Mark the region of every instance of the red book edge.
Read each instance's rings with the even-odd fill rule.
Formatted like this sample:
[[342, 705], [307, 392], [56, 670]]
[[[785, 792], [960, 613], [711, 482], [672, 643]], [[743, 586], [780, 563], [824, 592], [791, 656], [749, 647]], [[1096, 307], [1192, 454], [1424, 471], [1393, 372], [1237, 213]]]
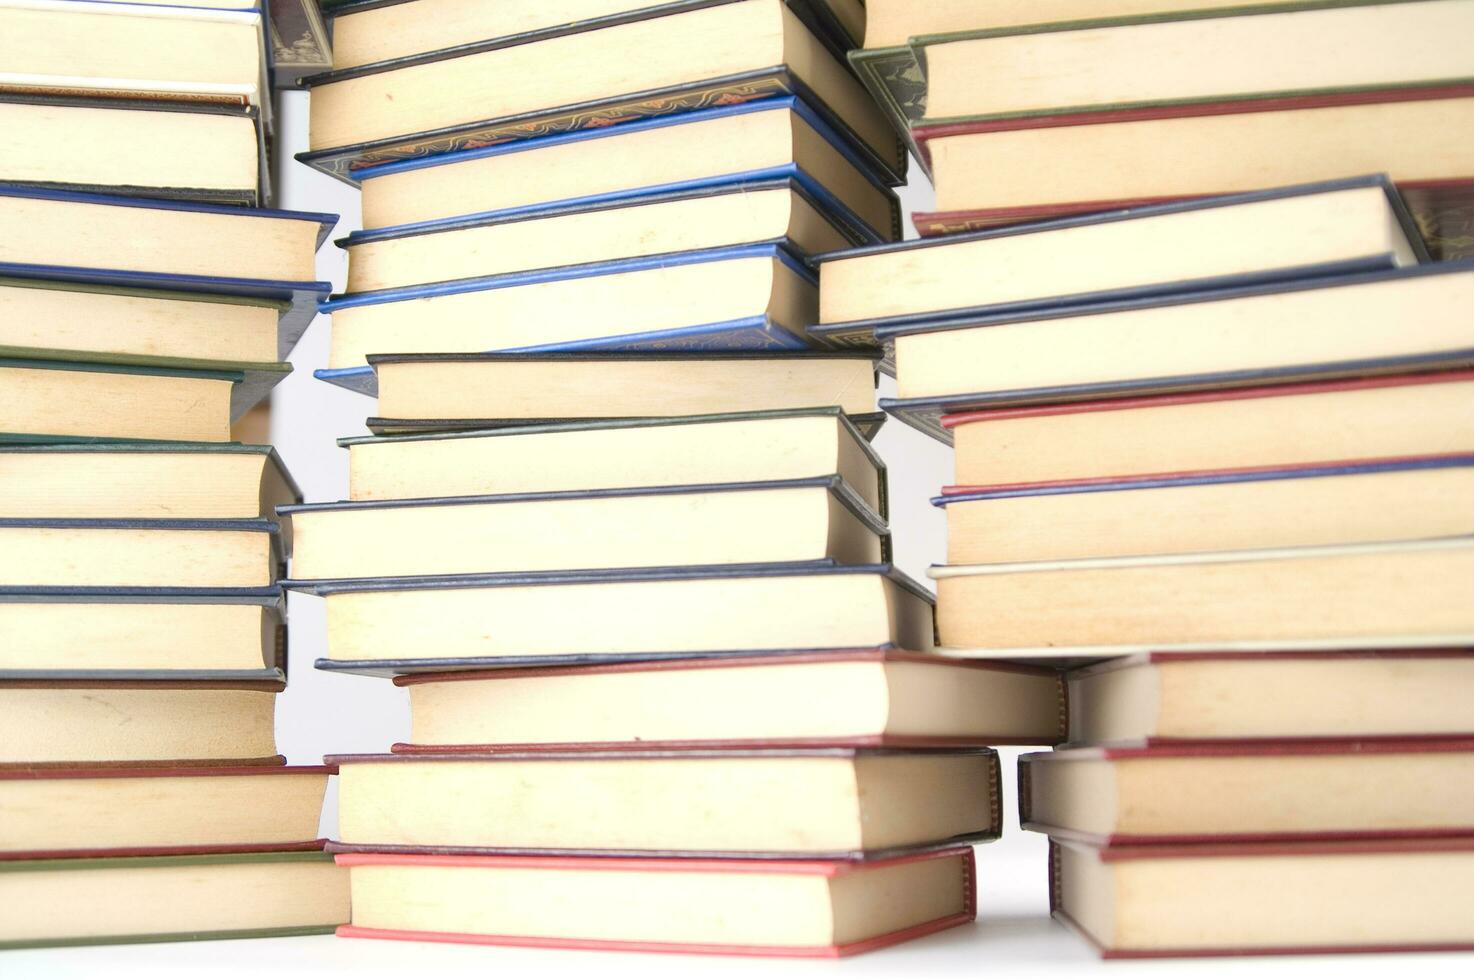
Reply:
[[35, 850], [31, 851], [0, 851], [0, 862], [67, 859], [84, 859], [229, 854], [245, 854], [316, 851], [324, 851], [327, 839], [270, 844], [222, 844], [181, 846]]
[[197, 766], [176, 765], [167, 767], [142, 765], [136, 767], [120, 764], [112, 768], [98, 766], [55, 768], [25, 764], [14, 767], [0, 765], [0, 780], [38, 780], [203, 777], [244, 776], [288, 776], [333, 775], [338, 771], [336, 766], [268, 766], [254, 765], [224, 766], [208, 764]]
[[1035, 752], [1022, 755], [1019, 762], [1026, 763], [1078, 759], [1121, 760], [1167, 758], [1283, 757], [1296, 756], [1474, 753], [1474, 737], [1433, 737], [1395, 737], [1367, 739], [1357, 737], [1245, 740], [1186, 740], [1168, 743], [1068, 746], [1049, 752]]
[[966, 424], [1025, 418], [1112, 411], [1124, 411], [1214, 402], [1303, 395], [1353, 390], [1474, 381], [1474, 370], [1454, 371], [1396, 375], [1323, 382], [1305, 382], [1287, 385], [1250, 387], [1212, 391], [1050, 405], [961, 412], [942, 415], [941, 424], [950, 430]]
[[965, 847], [867, 862], [745, 860], [497, 857], [451, 857], [428, 855], [337, 854], [334, 860], [341, 866], [413, 865], [447, 867], [509, 867], [572, 870], [648, 870], [677, 873], [806, 874], [836, 877], [860, 867], [875, 868], [918, 861], [963, 857], [965, 909], [960, 913], [857, 942], [824, 946], [768, 946], [597, 940], [386, 930], [344, 925], [336, 930], [339, 937], [562, 949], [576, 949], [646, 953], [809, 958], [839, 958], [901, 943], [970, 922], [976, 917], [976, 877], [972, 848]]
[[[513, 751], [489, 751], [453, 752], [441, 748], [409, 754], [401, 753], [340, 755], [327, 757], [330, 764], [434, 762], [571, 761], [626, 759], [666, 759], [671, 753], [643, 743], [617, 743], [613, 750], [591, 754], [591, 750], [583, 746], [571, 750], [545, 745], [519, 746]], [[704, 743], [697, 749], [686, 749], [682, 756], [687, 758], [763, 757], [771, 753], [788, 754], [798, 757], [858, 756], [877, 747], [834, 743], [827, 741], [817, 744], [765, 743], [755, 746], [724, 741]], [[998, 754], [987, 746], [978, 746], [970, 742], [966, 745], [929, 748], [933, 753], [982, 756], [996, 760]]]
[[[1402, 648], [1387, 650], [1358, 650], [1238, 651], [1144, 652], [1104, 660], [1066, 670], [1066, 678], [1075, 678], [1157, 664], [1226, 661], [1309, 660], [1390, 659], [1468, 659], [1474, 656], [1474, 650], [1463, 648]], [[1452, 737], [1436, 734], [1432, 737]]]
[[1042, 743], [1039, 736], [1032, 737], [984, 735], [951, 737], [866, 735], [801, 738], [663, 741], [655, 740], [595, 742], [535, 743], [427, 744], [398, 742], [390, 746], [390, 753], [397, 755], [476, 755], [513, 753], [600, 753], [639, 750], [666, 752], [698, 752], [705, 750], [821, 749], [826, 748], [855, 749], [962, 749], [1009, 745], [1031, 746], [1057, 743], [1062, 734], [1054, 732]]
[[0, 767], [0, 773], [19, 772], [37, 772], [37, 776], [29, 778], [46, 778], [41, 774], [85, 771], [95, 772], [100, 776], [123, 777], [139, 770], [153, 772], [176, 770], [183, 774], [227, 768], [285, 768], [287, 759], [281, 755], [255, 758], [226, 760], [216, 759], [190, 759], [121, 761], [103, 760], [65, 760], [54, 762], [30, 762], [7, 768], [11, 763]]
[[1032, 821], [1022, 821], [1022, 830], [1048, 835], [1053, 840], [1076, 844], [1095, 850], [1149, 849], [1154, 850], [1165, 847], [1219, 847], [1340, 843], [1397, 842], [1424, 840], [1446, 841], [1463, 838], [1474, 839], [1474, 826], [1463, 827], [1243, 833], [1187, 834], [1099, 834]]

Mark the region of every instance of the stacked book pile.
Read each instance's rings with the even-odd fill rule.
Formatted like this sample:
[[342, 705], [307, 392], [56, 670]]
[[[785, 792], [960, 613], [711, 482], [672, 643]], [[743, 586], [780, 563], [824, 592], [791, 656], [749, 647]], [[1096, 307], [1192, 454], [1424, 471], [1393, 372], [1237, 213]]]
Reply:
[[[260, 17], [177, 8], [17, 2], [1, 5], [5, 134], [0, 191], [0, 637], [0, 947], [326, 932], [347, 917], [346, 882], [315, 839], [328, 770], [285, 767], [274, 740], [272, 709], [285, 683], [285, 628], [277, 579], [286, 547], [271, 511], [300, 495], [270, 446], [232, 443], [232, 426], [291, 368], [282, 361], [328, 287], [313, 280], [313, 258], [332, 216], [247, 209], [209, 202], [256, 200], [261, 53]], [[29, 91], [91, 91], [107, 99], [86, 105]], [[228, 111], [196, 108], [227, 96], [242, 105]]]
[[880, 0], [869, 4], [865, 48], [851, 56], [861, 76], [935, 179], [937, 211], [915, 216], [922, 235], [933, 235], [1370, 172], [1387, 172], [1403, 190], [1435, 257], [1474, 255], [1474, 145], [1466, 136], [1474, 127], [1474, 52], [1447, 40], [1474, 32], [1474, 4], [1466, 0], [1326, 0], [1249, 4], [1236, 0], [939, 0], [927, 3]]
[[349, 236], [349, 293], [333, 300], [333, 361], [320, 377], [378, 397], [373, 437], [349, 439], [350, 501], [280, 508], [296, 539], [290, 587], [325, 599], [329, 670], [389, 675], [410, 694], [413, 736], [387, 755], [342, 757], [338, 861], [350, 870], [354, 910], [347, 937], [807, 956], [854, 953], [972, 920], [974, 889], [970, 843], [999, 833], [996, 742], [1051, 744], [1061, 739], [1059, 678], [1043, 669], [935, 659], [932, 596], [890, 566], [885, 469], [873, 450], [875, 361], [871, 354], [815, 350], [806, 328], [818, 318], [812, 254], [898, 238], [899, 145], [837, 53], [844, 18], [860, 5], [769, 1], [607, 6], [607, 16], [570, 25], [569, 4], [417, 2], [336, 7], [334, 73], [311, 82], [313, 147], [303, 160], [362, 184], [366, 230]]
[[[1474, 15], [1468, 2], [1337, 3], [1171, 14], [1174, 4], [1116, 5], [1141, 19], [1037, 26], [986, 24], [980, 36], [918, 39], [885, 55], [925, 66], [923, 125], [912, 130], [933, 159], [943, 210], [976, 210], [935, 227], [983, 226], [1043, 214], [1092, 213], [821, 256], [821, 336], [835, 345], [883, 348], [900, 396], [882, 404], [904, 421], [956, 447], [956, 480], [935, 501], [948, 515], [948, 563], [934, 568], [943, 653], [1069, 667], [1069, 748], [1025, 759], [1019, 788], [1023, 823], [1051, 836], [1053, 908], [1110, 956], [1458, 948], [1474, 945], [1466, 915], [1474, 837], [1468, 790], [1474, 728], [1464, 704], [1474, 683], [1467, 571], [1474, 566], [1474, 522], [1457, 488], [1474, 477], [1474, 435], [1467, 410], [1474, 270], [1456, 192], [1468, 186], [1474, 140], [1419, 114], [1465, 111], [1469, 93], [1445, 80], [1470, 71], [1440, 61], [1447, 32]], [[1244, 90], [1243, 65], [1278, 86], [1273, 94]], [[1265, 190], [1277, 178], [1337, 178]], [[1392, 176], [1346, 177], [1348, 169], [1386, 169]], [[1106, 201], [1159, 203], [1102, 211]]]

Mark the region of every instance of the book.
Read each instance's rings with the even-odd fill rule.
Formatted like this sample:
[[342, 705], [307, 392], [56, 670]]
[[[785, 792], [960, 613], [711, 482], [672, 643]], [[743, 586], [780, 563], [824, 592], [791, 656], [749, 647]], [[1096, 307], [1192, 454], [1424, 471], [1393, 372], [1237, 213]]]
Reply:
[[676, 753], [631, 749], [590, 753], [527, 751], [456, 755], [332, 756], [326, 762], [339, 767], [339, 831], [331, 849], [361, 852], [570, 854], [593, 856], [724, 856], [858, 859], [889, 856], [899, 849], [993, 838], [1000, 832], [998, 758], [991, 749], [888, 750], [817, 748], [713, 749]]
[[[404, 230], [468, 216], [502, 219], [548, 206], [576, 206], [660, 196], [735, 181], [792, 179], [833, 212], [887, 240], [901, 238], [900, 209], [895, 194], [869, 168], [867, 161], [816, 111], [796, 96], [777, 96], [555, 134], [359, 168], [346, 176], [360, 186], [363, 228]], [[587, 167], [588, 151], [597, 151], [602, 166]]]
[[1384, 175], [1357, 178], [1123, 210], [945, 237], [863, 247], [820, 256], [820, 322], [809, 333], [835, 346], [875, 346], [875, 329], [945, 317], [983, 316], [1018, 310], [1053, 308], [1274, 281], [1414, 265], [1427, 258], [1420, 234], [1394, 186]]
[[277, 507], [301, 502], [302, 493], [272, 446], [234, 443], [60, 443], [37, 445], [0, 444], [0, 497], [5, 500], [5, 516], [16, 518], [215, 519], [272, 518]]
[[789, 244], [801, 258], [879, 239], [875, 234], [853, 229], [793, 179], [715, 184], [707, 188], [572, 206], [556, 205], [504, 217], [451, 220], [406, 231], [387, 230], [353, 233], [337, 243], [349, 253], [348, 292], [355, 293], [562, 267], [589, 266], [608, 261], [770, 242]]
[[949, 564], [1077, 559], [1341, 544], [1453, 536], [1474, 530], [1474, 514], [1463, 513], [1464, 495], [1474, 490], [1474, 455], [1454, 455], [1349, 461], [1301, 468], [1258, 467], [1223, 471], [1168, 473], [1077, 481], [983, 487], [949, 487], [933, 501], [947, 516]]
[[1473, 420], [1460, 408], [1474, 387], [1474, 376], [1465, 370], [1323, 382], [1314, 382], [950, 414], [941, 418], [942, 430], [955, 445], [957, 483], [975, 485], [1093, 479], [1113, 474], [1228, 469], [1257, 466], [1311, 467], [1341, 460], [1457, 453], [1474, 445]]
[[1463, 536], [1414, 541], [1106, 559], [936, 567], [939, 639], [945, 647], [992, 649], [1050, 649], [1062, 656], [1081, 656], [1080, 648], [1095, 649], [1097, 659], [1118, 652], [1164, 649], [1390, 648], [1456, 646], [1470, 642], [1472, 625], [1464, 611], [1463, 571], [1474, 561], [1474, 539]]
[[1249, 98], [1291, 98], [1474, 78], [1474, 55], [1439, 44], [1439, 38], [1474, 33], [1474, 5], [1463, 0], [1314, 0], [1298, 4], [1182, 11], [1001, 28], [912, 39], [911, 44], [927, 80], [927, 110], [921, 126], [964, 121], [1008, 121], [1021, 126], [1036, 126], [1053, 116], [1194, 105]]
[[268, 0], [268, 27], [272, 82], [274, 88], [291, 89], [302, 78], [329, 70], [333, 63], [332, 37], [317, 0]]
[[221, 767], [60, 769], [20, 767], [0, 768], [0, 803], [9, 815], [0, 837], [0, 861], [130, 856], [144, 850], [159, 853], [209, 853], [225, 848], [270, 850], [321, 849], [316, 830], [331, 767]]
[[931, 235], [1307, 181], [1331, 179], [1362, 173], [1385, 172], [1397, 183], [1434, 257], [1457, 258], [1469, 256], [1468, 215], [1474, 204], [1474, 157], [1464, 143], [1446, 135], [1466, 131], [1474, 120], [1474, 86], [1460, 83], [1329, 96], [1233, 102], [1054, 119], [1048, 128], [1020, 129], [968, 123], [917, 130], [930, 159], [937, 189], [936, 212], [914, 216], [919, 230]]
[[1315, 841], [1302, 843], [1090, 848], [1060, 841], [1051, 844], [1051, 907], [1056, 917], [1074, 928], [1106, 958], [1184, 956], [1268, 955], [1431, 951], [1474, 949], [1465, 908], [1474, 895], [1468, 894], [1474, 840], [1416, 838], [1380, 841]]
[[277, 523], [263, 520], [217, 520], [70, 518], [0, 518], [0, 580], [7, 591], [91, 589], [189, 589], [201, 592], [271, 586], [283, 544]]
[[297, 581], [472, 576], [487, 574], [585, 569], [810, 562], [864, 565], [890, 560], [889, 534], [885, 524], [836, 474], [795, 480], [746, 483], [307, 504], [278, 508], [294, 539], [293, 576]]
[[259, 11], [116, 3], [84, 5], [66, 0], [12, 0], [0, 6], [0, 35], [6, 39], [4, 70], [0, 72], [0, 90], [55, 95], [89, 95], [232, 105], [259, 105], [262, 99], [262, 17]]
[[22, 861], [0, 861], [0, 894], [10, 910], [0, 928], [0, 948], [239, 939], [325, 934], [350, 917], [346, 875], [321, 851], [253, 852], [224, 849], [209, 854]]
[[1474, 684], [1474, 654], [1457, 648], [1392, 651], [1212, 652], [1185, 654], [1153, 653], [1113, 659], [1069, 672], [1069, 742], [1155, 745], [1254, 741], [1294, 742], [1311, 739], [1385, 739], [1464, 738], [1474, 733], [1474, 726], [1463, 707]]
[[337, 930], [343, 937], [655, 953], [830, 958], [865, 952], [970, 922], [976, 914], [972, 851], [965, 848], [875, 862], [751, 861], [339, 854], [336, 860], [348, 870], [354, 888], [353, 923]]
[[368, 422], [375, 432], [412, 428], [467, 429], [581, 419], [639, 418], [836, 406], [848, 415], [863, 415], [874, 410], [875, 361], [866, 354], [806, 351], [762, 354], [651, 353], [642, 355], [610, 354], [441, 354], [370, 356], [378, 387], [380, 417]]
[[334, 316], [329, 368], [315, 372], [317, 378], [351, 388], [364, 389], [374, 380], [368, 359], [376, 353], [590, 351], [749, 351], [802, 349], [808, 345], [803, 330], [817, 314], [817, 283], [812, 271], [783, 244], [761, 244], [643, 257], [340, 296], [320, 307]]
[[1019, 818], [1024, 828], [1097, 846], [1388, 838], [1474, 836], [1468, 792], [1474, 761], [1474, 741], [1342, 741], [1141, 747], [1083, 747], [1023, 756], [1020, 761]]
[[274, 708], [277, 695], [285, 686], [283, 673], [276, 669], [237, 672], [173, 671], [150, 680], [38, 679], [26, 673], [0, 672], [0, 765], [24, 765], [38, 768], [115, 766], [284, 765], [274, 740]]
[[410, 696], [412, 741], [392, 746], [395, 753], [490, 751], [530, 747], [565, 749], [759, 747], [766, 745], [836, 745], [892, 747], [999, 744], [1053, 744], [1065, 738], [1063, 688], [1057, 671], [1004, 664], [950, 660], [891, 648], [712, 660], [678, 660], [579, 667], [416, 674], [395, 678]]
[[318, 669], [383, 674], [487, 668], [513, 668], [722, 657], [893, 646], [925, 652], [934, 646], [931, 594], [890, 566], [815, 565], [811, 563], [749, 567], [658, 569], [492, 576], [459, 580], [409, 579], [386, 582], [286, 582], [282, 585], [325, 597], [329, 657], [316, 661]]
[[[413, 3], [377, 3], [372, 0], [330, 0], [322, 6], [332, 22], [335, 42], [334, 67], [344, 69], [427, 54], [453, 48], [481, 50], [609, 27], [645, 17], [647, 8], [673, 5], [642, 0], [578, 0], [551, 5], [530, 0], [507, 0], [490, 6], [470, 0], [419, 0]], [[841, 55], [864, 34], [865, 10], [862, 0], [791, 0], [790, 8]]]
[[53, 190], [88, 191], [253, 207], [267, 204], [257, 108], [0, 93], [0, 127], [11, 136], [0, 150], [0, 181], [34, 185]]
[[0, 651], [0, 670], [41, 672], [49, 676], [97, 675], [101, 672], [118, 672], [120, 679], [149, 671], [286, 669], [285, 607], [280, 590], [274, 586], [204, 594], [180, 594], [179, 590], [131, 591], [83, 589], [20, 592], [8, 589], [0, 593], [0, 629], [11, 640]]
[[[881, 403], [886, 410], [926, 430], [937, 431], [937, 415], [982, 408], [1032, 405], [1321, 379], [1349, 378], [1466, 366], [1470, 347], [1452, 310], [1469, 301], [1460, 297], [1474, 289], [1474, 262], [1460, 261], [1379, 272], [959, 321], [911, 325], [879, 333], [894, 341], [899, 370], [898, 399]], [[1386, 322], [1405, 323], [1400, 331], [1386, 331]]]
[[230, 439], [229, 424], [262, 399], [292, 367], [285, 363], [235, 363], [0, 347], [0, 443], [73, 441], [87, 439], [170, 440], [188, 442], [224, 442]]
[[309, 151], [298, 158], [334, 177], [376, 163], [492, 143], [625, 122], [644, 117], [793, 93], [824, 109], [875, 171], [894, 184], [902, 181], [906, 162], [900, 144], [857, 80], [783, 0], [739, 0], [722, 3], [695, 2], [672, 10], [669, 5], [647, 8], [639, 18], [607, 28], [467, 53], [452, 49], [423, 60], [412, 58], [335, 72], [312, 79], [313, 109]]
[[879, 517], [888, 517], [886, 468], [864, 432], [836, 407], [664, 418], [610, 420], [425, 435], [347, 438], [338, 443], [348, 451], [350, 500], [383, 500], [568, 491], [589, 488], [627, 488], [802, 479], [834, 473]]

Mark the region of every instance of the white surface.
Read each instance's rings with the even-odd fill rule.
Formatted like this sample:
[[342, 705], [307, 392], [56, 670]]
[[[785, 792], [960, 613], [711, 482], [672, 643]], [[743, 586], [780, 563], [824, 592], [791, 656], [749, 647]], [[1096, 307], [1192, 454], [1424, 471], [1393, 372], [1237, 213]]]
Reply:
[[[0, 952], [0, 978], [139, 977], [269, 977], [352, 974], [364, 978], [488, 976], [570, 978], [596, 973], [607, 980], [704, 977], [824, 977], [875, 978], [982, 976], [1048, 978], [1081, 977], [1108, 973], [1113, 978], [1334, 976], [1341, 980], [1380, 975], [1472, 976], [1474, 957], [1456, 955], [1286, 958], [1101, 963], [1083, 942], [1047, 918], [1044, 839], [1017, 829], [1012, 774], [1016, 751], [1003, 751], [1005, 807], [1010, 823], [1001, 841], [978, 848], [979, 922], [915, 942], [836, 963], [680, 957], [342, 940], [331, 937]], [[280, 749], [295, 764], [315, 763], [325, 753], [382, 751], [408, 733], [405, 696], [386, 680], [324, 675], [310, 666], [324, 652], [320, 600], [291, 596], [291, 684], [279, 702], [277, 732]], [[279, 388], [275, 399], [274, 442], [311, 501], [346, 497], [346, 452], [333, 445], [337, 437], [362, 433], [371, 400], [313, 380], [310, 371], [326, 363], [328, 322], [319, 318], [293, 355], [296, 372]], [[927, 501], [951, 476], [950, 451], [894, 422], [876, 440], [890, 467], [892, 518], [898, 564], [917, 578], [944, 553], [945, 521]], [[290, 160], [305, 144], [306, 96], [287, 94], [279, 124], [281, 207], [342, 213], [335, 238], [358, 226], [357, 192]], [[319, 256], [319, 273], [342, 289], [345, 267], [341, 252], [328, 244]], [[931, 205], [929, 187], [906, 188], [902, 201], [907, 212]], [[323, 827], [332, 833], [332, 800]]]

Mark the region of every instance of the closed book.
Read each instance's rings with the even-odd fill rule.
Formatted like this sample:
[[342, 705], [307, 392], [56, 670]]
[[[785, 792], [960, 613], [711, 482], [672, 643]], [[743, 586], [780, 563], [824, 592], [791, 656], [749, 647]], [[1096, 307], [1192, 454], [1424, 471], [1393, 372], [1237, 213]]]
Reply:
[[949, 487], [932, 502], [947, 514], [949, 562], [954, 564], [1049, 560], [1342, 544], [1460, 535], [1474, 530], [1474, 513], [1464, 512], [1465, 482], [1474, 482], [1474, 456], [1458, 455], [1349, 461], [1302, 468], [1270, 467], [982, 487]]
[[286, 760], [276, 752], [273, 718], [276, 695], [285, 688], [284, 673], [276, 668], [251, 671], [190, 671], [120, 672], [121, 678], [77, 676], [62, 671], [48, 678], [27, 670], [0, 672], [0, 747], [0, 765], [57, 768], [283, 765]]
[[1317, 739], [1463, 739], [1474, 734], [1474, 724], [1464, 707], [1474, 690], [1474, 652], [1458, 649], [1334, 650], [1271, 653], [1251, 650], [1189, 653], [1147, 653], [1105, 661], [1069, 672], [1069, 742], [1160, 746], [1258, 742], [1278, 744]]
[[[736, 749], [716, 747], [676, 752], [637, 749], [573, 752], [547, 750], [466, 754], [409, 754], [329, 757], [339, 768], [339, 831], [332, 850], [366, 853], [496, 853], [594, 856], [797, 857], [853, 860], [889, 856], [903, 849], [993, 838], [1001, 831], [997, 756], [991, 749], [886, 749], [826, 747]], [[586, 807], [589, 799], [604, 801], [596, 809]]]
[[1020, 763], [1019, 806], [1023, 828], [1100, 846], [1386, 838], [1474, 836], [1474, 806], [1471, 801], [1474, 741], [1348, 741], [1207, 744], [1147, 747], [1075, 748], [1023, 756]]
[[1046, 128], [1019, 129], [1007, 124], [963, 123], [916, 131], [931, 159], [937, 190], [937, 212], [914, 216], [923, 234], [933, 235], [1259, 188], [1265, 185], [1332, 179], [1359, 173], [1385, 172], [1398, 184], [1435, 258], [1458, 258], [1470, 255], [1466, 229], [1474, 191], [1474, 161], [1465, 143], [1450, 136], [1467, 130], [1474, 115], [1474, 88], [1465, 81], [1411, 88], [1360, 90], [1328, 95], [1234, 101], [1051, 118]]
[[296, 767], [62, 768], [0, 767], [0, 797], [9, 816], [0, 839], [0, 861], [114, 857], [150, 853], [212, 853], [225, 848], [260, 851], [321, 849], [316, 830], [331, 767]]
[[394, 745], [394, 753], [489, 750], [536, 746], [568, 749], [748, 747], [777, 744], [906, 747], [995, 744], [1052, 744], [1065, 738], [1063, 688], [1054, 670], [970, 661], [954, 661], [890, 648], [772, 656], [406, 675], [395, 680], [409, 693], [412, 723], [411, 742]]
[[341, 295], [321, 306], [334, 320], [328, 368], [314, 373], [319, 379], [358, 390], [371, 390], [374, 377], [368, 358], [380, 353], [413, 354], [436, 352], [735, 351], [796, 350], [809, 346], [804, 331], [817, 312], [817, 279], [785, 243], [768, 243], [630, 258]]
[[934, 567], [931, 574], [937, 580], [939, 638], [945, 647], [990, 650], [1047, 650], [1053, 656], [1107, 655], [1156, 649], [1363, 649], [1462, 646], [1471, 638], [1464, 572], [1474, 558], [1474, 539], [1463, 536], [1411, 541], [1170, 555]]
[[[899, 399], [882, 402], [886, 410], [929, 433], [946, 436], [936, 420], [940, 414], [995, 407], [1022, 406], [1310, 380], [1364, 377], [1467, 366], [1471, 346], [1453, 309], [1467, 302], [1458, 296], [1474, 289], [1474, 262], [1462, 261], [1372, 273], [1048, 311], [906, 326], [880, 333], [895, 339]], [[1400, 331], [1385, 330], [1390, 319], [1406, 324]]]
[[1473, 899], [1474, 839], [1463, 837], [1447, 839], [1418, 838], [1371, 841], [1310, 841], [1290, 843], [1171, 845], [1093, 848], [1061, 841], [1051, 843], [1051, 906], [1056, 918], [1072, 926], [1106, 958], [1446, 951], [1474, 949], [1466, 908]]
[[931, 320], [980, 316], [1217, 289], [1239, 284], [1306, 278], [1411, 265], [1427, 259], [1421, 237], [1396, 188], [1383, 175], [1357, 178], [1123, 210], [932, 239], [863, 247], [820, 256], [820, 321], [809, 333], [834, 346], [876, 346], [875, 331]]
[[437, 152], [631, 121], [638, 118], [794, 93], [823, 108], [875, 171], [895, 184], [903, 180], [905, 161], [901, 146], [860, 85], [831, 50], [783, 0], [742, 0], [649, 8], [627, 22], [597, 30], [533, 39], [507, 46], [474, 46], [338, 71], [310, 80], [314, 91], [311, 149], [301, 161], [343, 179], [365, 166]]
[[337, 930], [342, 937], [630, 952], [767, 957], [834, 958], [880, 948], [973, 921], [976, 901], [972, 852], [964, 848], [871, 861], [762, 861], [344, 854], [336, 856], [354, 884], [353, 923]]
[[387, 674], [486, 668], [515, 668], [761, 655], [892, 646], [925, 651], [934, 645], [931, 595], [892, 567], [795, 563], [782, 565], [541, 573], [472, 578], [283, 583], [288, 587], [322, 595], [326, 601], [329, 658], [316, 662], [320, 669]]
[[0, 593], [0, 625], [9, 641], [0, 652], [0, 669], [52, 676], [92, 676], [100, 672], [121, 672], [117, 676], [147, 676], [138, 672], [180, 670], [234, 670], [287, 669], [285, 603], [279, 589], [271, 587], [204, 594], [181, 594], [179, 590], [141, 591], [82, 589]]
[[300, 79], [329, 70], [333, 64], [331, 32], [326, 23], [319, 3], [314, 0], [268, 0], [268, 36], [273, 88], [293, 88]]
[[1181, 469], [1204, 470], [1275, 466], [1289, 468], [1327, 464], [1340, 460], [1451, 454], [1474, 446], [1474, 419], [1464, 409], [1474, 376], [1464, 370], [1316, 382], [954, 413], [941, 417], [942, 431], [956, 446], [956, 477], [959, 484], [1028, 483], [1095, 479], [1123, 473], [1163, 473]]
[[431, 434], [340, 439], [349, 456], [349, 497], [353, 500], [378, 500], [704, 484], [800, 479], [835, 473], [882, 519], [888, 516], [886, 469], [865, 432], [836, 407], [663, 418], [594, 421]]
[[10, 910], [0, 928], [0, 949], [261, 938], [330, 933], [350, 916], [347, 877], [321, 850], [258, 851], [222, 848], [203, 854], [149, 854], [124, 857], [0, 861], [0, 894]]
[[[361, 188], [363, 228], [409, 230], [467, 217], [502, 220], [547, 207], [580, 207], [687, 192], [734, 182], [791, 179], [838, 216], [886, 241], [901, 238], [900, 208], [895, 193], [871, 171], [864, 157], [810, 105], [796, 96], [780, 96], [630, 121], [611, 127], [596, 127], [364, 167], [351, 175]], [[586, 166], [589, 153], [597, 153], [603, 165], [594, 169]]]
[[580, 569], [739, 565], [784, 562], [811, 562], [864, 565], [890, 560], [889, 533], [883, 520], [837, 475], [793, 480], [717, 485], [660, 487], [298, 505], [279, 509], [294, 538], [293, 576], [297, 580], [368, 580], [414, 576], [443, 577]]

